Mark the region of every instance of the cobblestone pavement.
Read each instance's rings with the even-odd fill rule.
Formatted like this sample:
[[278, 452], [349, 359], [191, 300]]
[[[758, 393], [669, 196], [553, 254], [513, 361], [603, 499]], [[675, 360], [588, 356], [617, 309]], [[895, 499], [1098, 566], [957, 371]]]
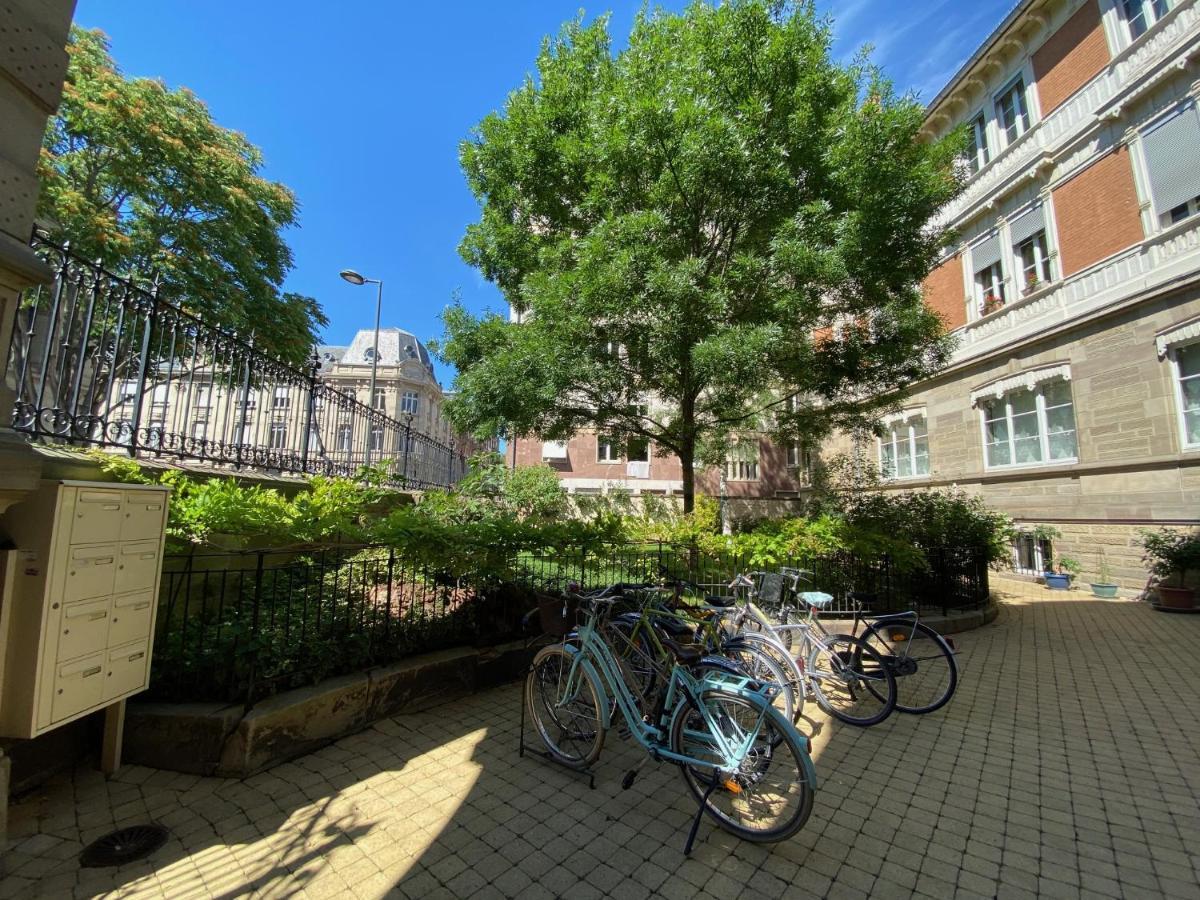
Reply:
[[[812, 817], [800, 835], [774, 847], [741, 843], [705, 824], [692, 859], [680, 854], [693, 808], [676, 769], [649, 764], [631, 791], [620, 790], [620, 777], [636, 758], [629, 744], [610, 738], [595, 790], [541, 760], [517, 757], [519, 690], [508, 686], [419, 714], [390, 719], [302, 759], [240, 782], [126, 767], [112, 781], [82, 769], [13, 806], [7, 878], [0, 882], [0, 897], [87, 896], [109, 892], [177, 898], [255, 896], [564, 897], [770, 898], [775, 897], [1200, 897], [1200, 654], [1200, 618], [1160, 614], [1141, 604], [1031, 590], [1007, 597], [996, 623], [958, 637], [964, 671], [958, 694], [948, 708], [925, 718], [895, 717], [870, 730], [812, 722], [821, 786]], [[115, 869], [79, 869], [75, 859], [83, 844], [119, 825], [151, 819], [170, 826], [170, 842], [148, 860]]]

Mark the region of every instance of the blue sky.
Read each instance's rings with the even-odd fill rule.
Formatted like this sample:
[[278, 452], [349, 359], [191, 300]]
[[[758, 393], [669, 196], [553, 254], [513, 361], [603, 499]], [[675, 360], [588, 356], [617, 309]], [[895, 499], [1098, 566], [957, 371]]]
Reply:
[[[335, 6], [324, 0], [166, 2], [159, 0], [78, 0], [76, 22], [109, 34], [115, 59], [127, 75], [160, 77], [170, 86], [186, 85], [207, 103], [220, 124], [241, 131], [264, 151], [266, 176], [287, 184], [301, 200], [300, 227], [286, 233], [297, 263], [285, 287], [319, 298], [331, 321], [324, 337], [328, 343], [347, 343], [356, 329], [373, 326], [374, 288], [344, 284], [336, 274], [346, 266], [385, 280], [383, 324], [404, 327], [426, 340], [441, 333], [439, 314], [457, 289], [470, 309], [504, 308], [499, 293], [460, 260], [456, 248], [467, 224], [478, 215], [457, 163], [457, 146], [478, 120], [496, 108], [531, 69], [541, 39], [583, 8], [587, 18], [609, 11], [616, 45], [623, 44], [641, 0], [609, 0], [593, 5], [557, 0], [471, 0], [454, 4], [360, 0]], [[1006, 13], [1015, 0], [900, 2], [893, 0], [822, 0], [820, 7], [835, 16], [838, 54], [848, 58], [864, 43], [875, 45], [875, 58], [900, 88], [912, 88], [928, 101]], [[439, 363], [439, 375], [448, 387], [453, 373]], [[685, 0], [668, 0], [665, 8], [681, 9]]]

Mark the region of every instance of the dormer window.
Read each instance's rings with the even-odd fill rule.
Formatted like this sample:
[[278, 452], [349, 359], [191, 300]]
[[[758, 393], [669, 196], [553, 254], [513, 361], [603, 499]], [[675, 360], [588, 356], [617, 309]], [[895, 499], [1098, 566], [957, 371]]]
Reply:
[[364, 352], [364, 359], [368, 362], [373, 361], [376, 357], [376, 352], [374, 348], [367, 348]]
[[1171, 4], [1166, 0], [1122, 0], [1121, 5], [1125, 20], [1129, 28], [1130, 40], [1136, 40], [1169, 11]]

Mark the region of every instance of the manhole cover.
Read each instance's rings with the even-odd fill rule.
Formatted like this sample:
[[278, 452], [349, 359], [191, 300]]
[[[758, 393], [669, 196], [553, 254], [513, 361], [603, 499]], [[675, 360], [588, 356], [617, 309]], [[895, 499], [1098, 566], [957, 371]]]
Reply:
[[167, 829], [155, 824], [143, 824], [120, 829], [98, 839], [86, 847], [80, 855], [80, 866], [85, 867], [102, 867], [117, 866], [146, 857], [162, 846], [166, 841], [168, 834]]

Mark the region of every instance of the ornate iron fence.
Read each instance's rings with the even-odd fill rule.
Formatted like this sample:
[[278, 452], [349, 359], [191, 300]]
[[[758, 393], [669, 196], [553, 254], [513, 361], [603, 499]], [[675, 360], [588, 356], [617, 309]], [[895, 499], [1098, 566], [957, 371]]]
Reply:
[[315, 351], [310, 367], [296, 368], [257, 350], [253, 340], [209, 324], [145, 287], [80, 258], [38, 234], [33, 244], [56, 272], [55, 282], [26, 291], [18, 307], [7, 368], [15, 395], [11, 427], [35, 438], [121, 449], [136, 457], [163, 457], [231, 468], [295, 474], [356, 476], [365, 464], [382, 464], [390, 484], [420, 488], [451, 485], [461, 479], [466, 467], [462, 453], [413, 428], [411, 421], [399, 421], [321, 382]]

